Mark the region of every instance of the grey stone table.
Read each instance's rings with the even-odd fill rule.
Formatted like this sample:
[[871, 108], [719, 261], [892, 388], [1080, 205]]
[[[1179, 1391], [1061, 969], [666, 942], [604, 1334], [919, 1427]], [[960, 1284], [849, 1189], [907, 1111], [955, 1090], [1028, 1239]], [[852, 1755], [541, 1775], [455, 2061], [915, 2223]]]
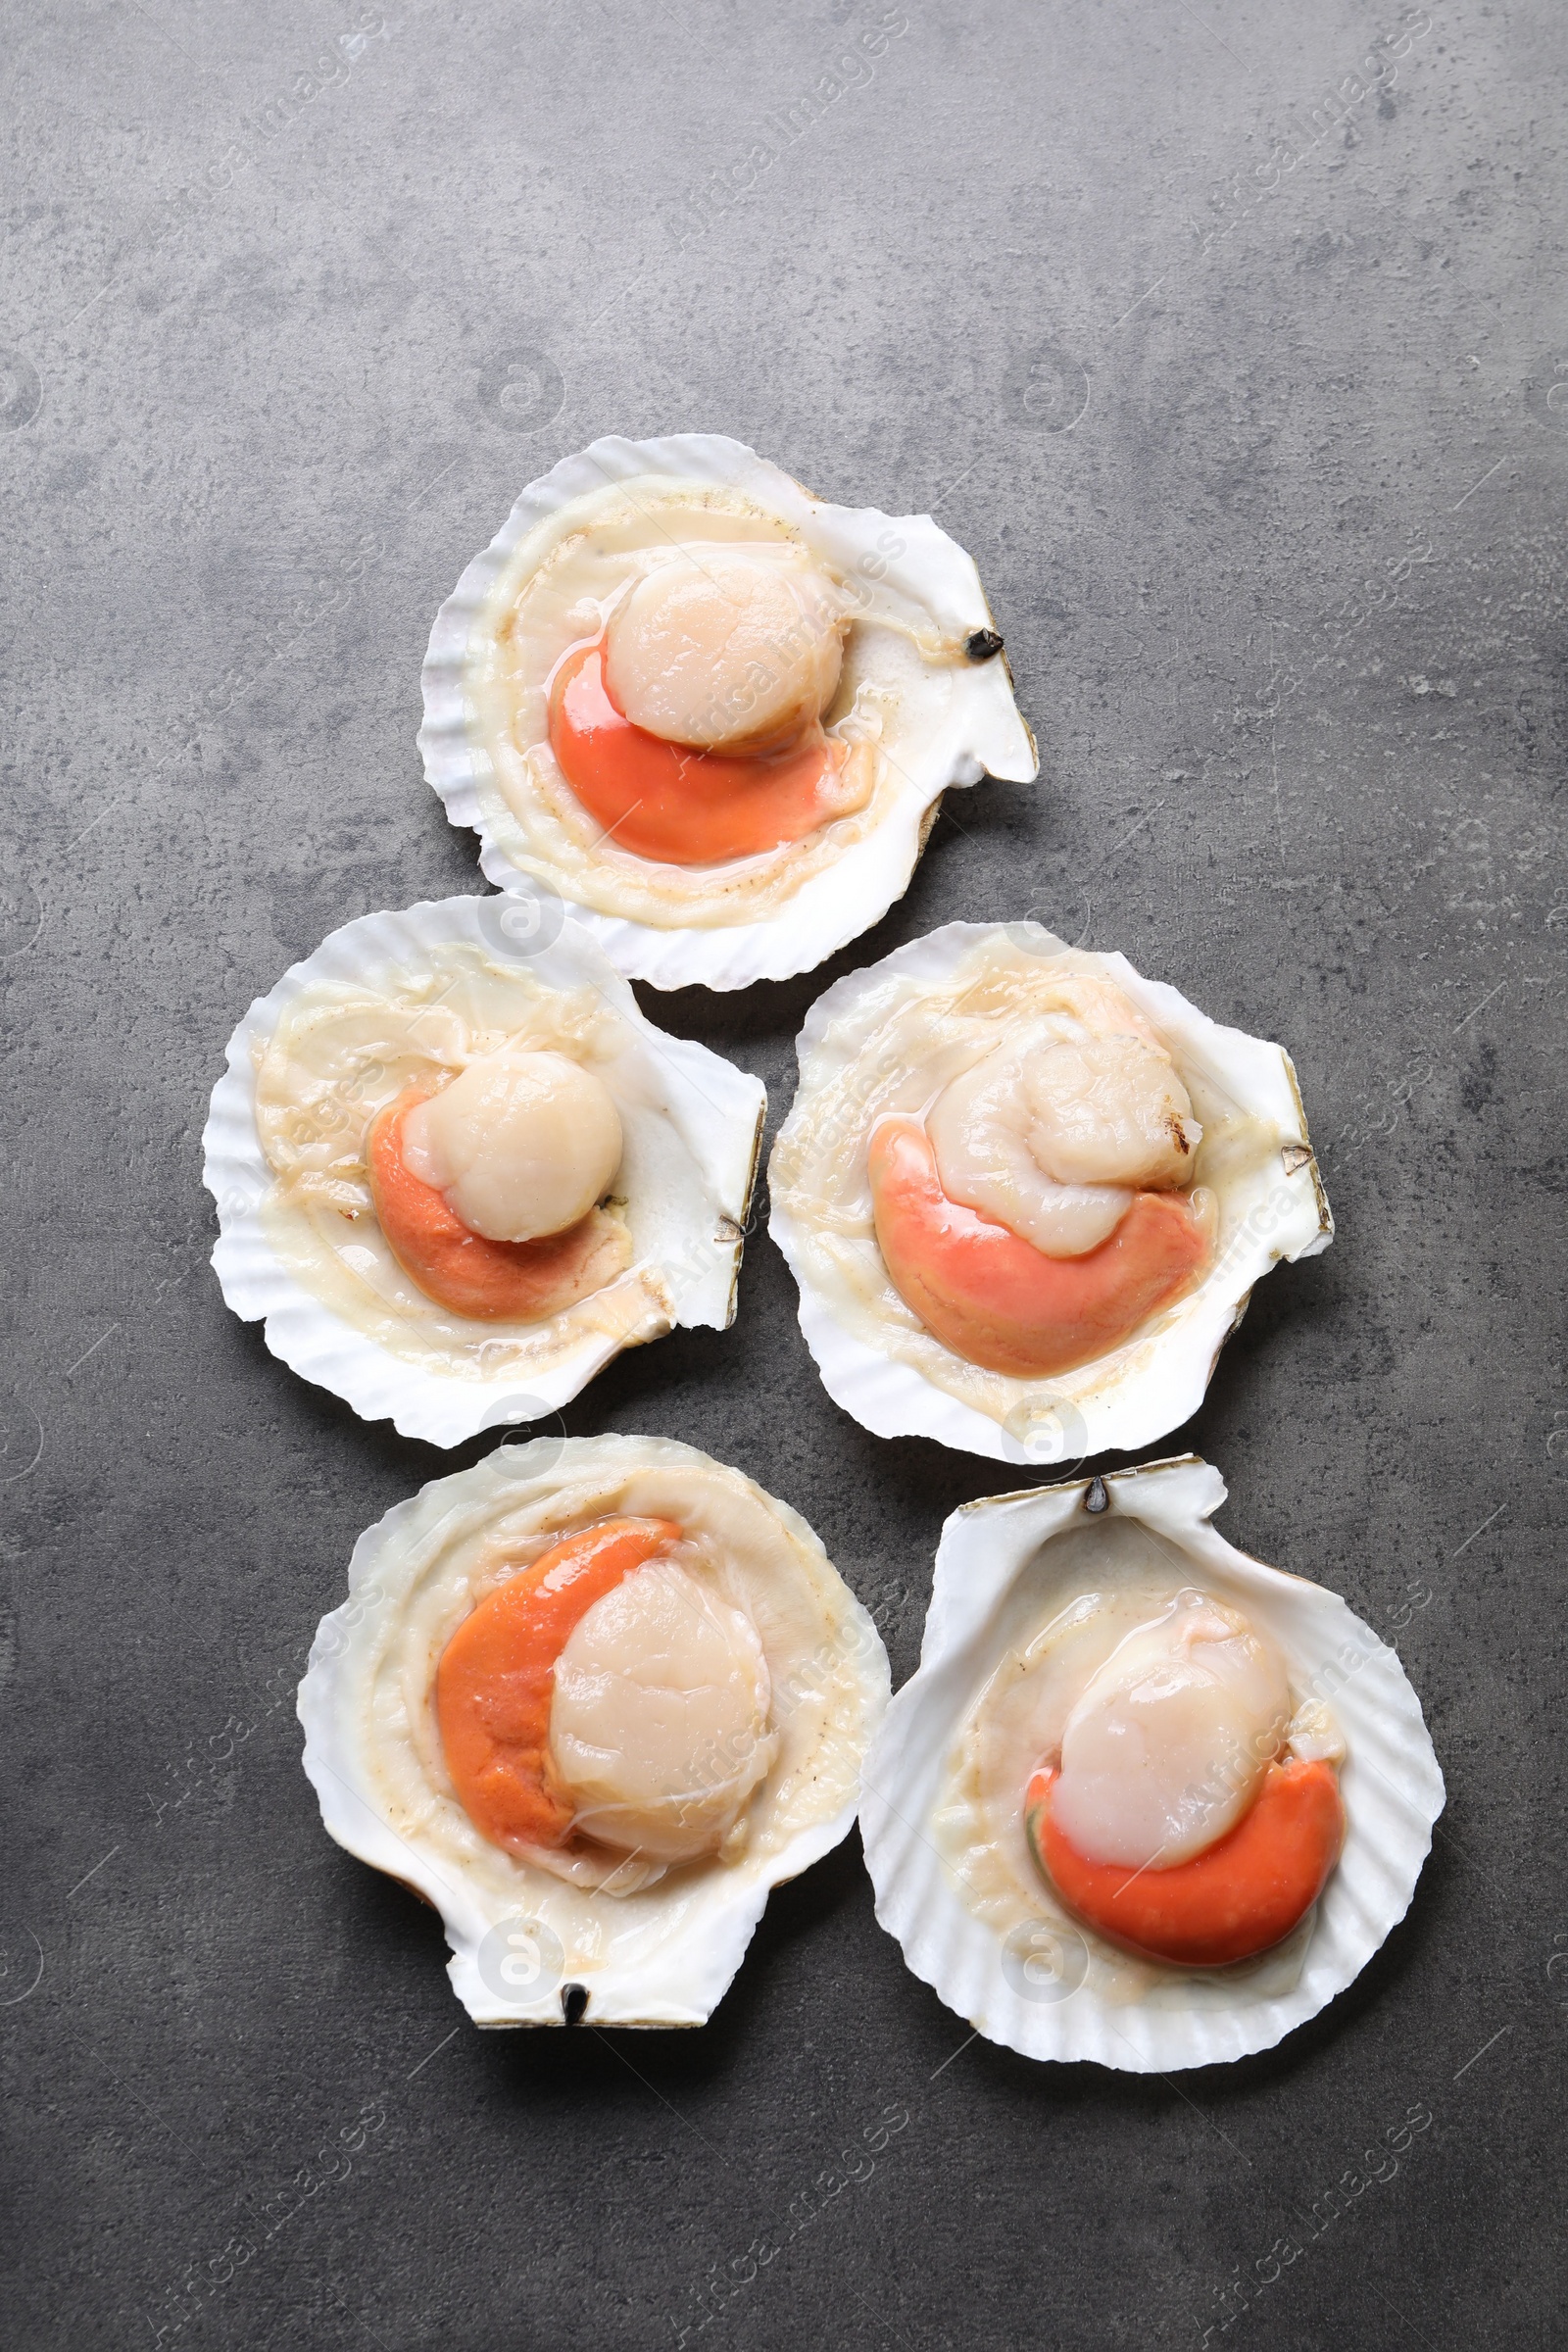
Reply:
[[[1000, 5], [477, 5], [60, 0], [9, 12], [0, 427], [7, 641], [4, 950], [7, 996], [3, 2030], [17, 2235], [8, 2340], [32, 2347], [1529, 2347], [1552, 2343], [1562, 2263], [1550, 2223], [1568, 1985], [1560, 1526], [1568, 1457], [1561, 1315], [1567, 325], [1561, 303], [1563, 23], [1552, 0]], [[361, 1527], [450, 1463], [296, 1381], [220, 1302], [196, 1145], [226, 1034], [253, 996], [353, 914], [478, 886], [471, 837], [449, 832], [415, 755], [419, 666], [432, 612], [526, 480], [599, 432], [735, 433], [830, 497], [936, 514], [981, 563], [1042, 750], [1041, 783], [956, 796], [905, 903], [825, 971], [735, 1000], [653, 1000], [656, 1013], [761, 1073], [782, 1115], [802, 1014], [826, 981], [946, 918], [1035, 913], [1294, 1050], [1341, 1228], [1329, 1256], [1269, 1279], [1183, 1443], [1224, 1469], [1231, 1539], [1333, 1586], [1399, 1647], [1426, 1705], [1451, 1794], [1412, 1913], [1354, 1989], [1268, 2057], [1164, 2082], [1034, 2066], [966, 2035], [878, 1931], [856, 1842], [776, 1897], [730, 1995], [700, 2034], [480, 2035], [452, 2001], [435, 1918], [328, 1843], [301, 1770], [291, 1689]], [[674, 1434], [739, 1464], [805, 1511], [911, 1670], [943, 1514], [1008, 1480], [977, 1459], [866, 1437], [819, 1390], [780, 1258], [753, 1235], [737, 1325], [627, 1355], [577, 1402], [569, 1427]], [[832, 2192], [842, 2151], [889, 2107], [907, 2115], [865, 2178]]]

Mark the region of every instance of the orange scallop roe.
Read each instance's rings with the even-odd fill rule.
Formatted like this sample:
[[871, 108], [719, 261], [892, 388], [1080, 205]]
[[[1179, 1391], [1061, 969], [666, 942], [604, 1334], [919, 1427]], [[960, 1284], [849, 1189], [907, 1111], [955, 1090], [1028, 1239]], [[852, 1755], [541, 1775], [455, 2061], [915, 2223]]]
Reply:
[[573, 1807], [554, 1784], [548, 1748], [556, 1661], [574, 1628], [592, 1605], [632, 1572], [680, 1542], [683, 1530], [670, 1520], [612, 1517], [566, 1538], [486, 1594], [449, 1640], [436, 1670], [434, 1703], [447, 1767], [463, 1808], [483, 1836], [500, 1846], [561, 1846], [571, 1834]]
[[700, 865], [757, 855], [804, 838], [867, 797], [849, 748], [812, 723], [789, 749], [746, 756], [709, 753], [667, 741], [631, 724], [612, 702], [605, 679], [602, 643], [594, 642], [568, 654], [557, 668], [550, 698], [549, 726], [552, 750], [572, 792], [617, 847], [649, 859], [678, 865]]
[[923, 1128], [910, 1119], [887, 1117], [873, 1131], [867, 1156], [875, 1226], [882, 1256], [899, 1295], [935, 1336], [966, 1360], [988, 1370], [1023, 1378], [1059, 1374], [1092, 1361], [1121, 1344], [1152, 1315], [1190, 1289], [1208, 1259], [1208, 1240], [1183, 1195], [1140, 1193], [1108, 1239], [1080, 1257], [1053, 1258], [1008, 1228], [950, 1199], [942, 1189], [933, 1148]]
[[498, 1242], [472, 1232], [457, 1215], [442, 1193], [414, 1176], [401, 1155], [402, 1117], [423, 1097], [411, 1088], [375, 1117], [367, 1137], [367, 1163], [372, 1200], [387, 1244], [402, 1268], [424, 1295], [465, 1319], [531, 1322], [559, 1312], [612, 1281], [629, 1260], [630, 1247], [624, 1228], [598, 1207], [560, 1234], [524, 1243]]
[[1051, 1794], [1059, 1774], [1048, 1767], [1034, 1774], [1025, 1792], [1025, 1823], [1030, 1848], [1045, 1877], [1072, 1911], [1110, 1940], [1139, 1954], [1188, 1966], [1221, 1966], [1267, 1951], [1289, 1935], [1317, 1898], [1342, 1850], [1346, 1818], [1336, 1772], [1327, 1761], [1296, 1759], [1268, 1765], [1252, 1804], [1240, 1822], [1205, 1850], [1178, 1864], [1130, 1872], [1124, 1864], [1096, 1863], [1077, 1851], [1054, 1825]]

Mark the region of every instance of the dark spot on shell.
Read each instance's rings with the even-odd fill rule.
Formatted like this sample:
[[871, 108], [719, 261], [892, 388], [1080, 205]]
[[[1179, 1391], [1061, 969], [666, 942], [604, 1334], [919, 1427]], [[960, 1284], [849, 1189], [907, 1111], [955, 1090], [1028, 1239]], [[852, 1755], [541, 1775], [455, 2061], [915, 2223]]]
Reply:
[[998, 633], [987, 628], [971, 632], [965, 642], [965, 653], [972, 662], [979, 663], [994, 659], [1003, 649], [1004, 639]]
[[1096, 1476], [1092, 1481], [1085, 1497], [1084, 1507], [1092, 1516], [1103, 1513], [1108, 1507], [1108, 1494], [1102, 1478]]
[[561, 1996], [564, 2023], [570, 2028], [582, 2022], [588, 2007], [589, 1995], [587, 1987], [578, 1983], [569, 1983], [563, 1986]]

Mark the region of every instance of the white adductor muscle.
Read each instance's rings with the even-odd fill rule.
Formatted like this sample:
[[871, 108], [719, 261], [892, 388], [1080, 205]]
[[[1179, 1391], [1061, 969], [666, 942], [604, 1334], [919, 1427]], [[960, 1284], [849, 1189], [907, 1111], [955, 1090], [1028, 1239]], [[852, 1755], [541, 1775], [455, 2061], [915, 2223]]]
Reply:
[[1176, 1865], [1210, 1846], [1236, 1824], [1252, 1800], [1261, 1775], [1285, 1739], [1293, 1708], [1284, 1664], [1275, 1647], [1235, 1613], [1198, 1592], [1187, 1590], [1156, 1617], [1131, 1630], [1093, 1674], [1066, 1718], [1052, 1813], [1072, 1846], [1093, 1860], [1137, 1870]]
[[475, 1059], [446, 1089], [409, 1110], [402, 1125], [403, 1157], [414, 1176], [441, 1192], [468, 1229], [492, 1240], [520, 1243], [562, 1232], [584, 1216], [606, 1193], [622, 1157], [622, 1133], [615, 1102], [602, 1080], [564, 1054], [507, 1050]]
[[1072, 1258], [1094, 1250], [1110, 1236], [1141, 1189], [1171, 1190], [1190, 1184], [1200, 1132], [1185, 1088], [1167, 1056], [1137, 1035], [1098, 1032], [1070, 1014], [1056, 1012], [1025, 1024], [940, 1093], [925, 1121], [947, 1197], [999, 1221], [1048, 1255]]
[[766, 1659], [750, 1617], [710, 1592], [675, 1559], [648, 1562], [606, 1594], [582, 1616], [556, 1662], [550, 1740], [551, 1764], [577, 1805], [575, 1828], [595, 1839], [671, 1863], [717, 1850], [773, 1762], [778, 1740], [766, 1730], [771, 1696]]
[[711, 750], [761, 750], [790, 742], [822, 713], [839, 682], [846, 618], [832, 585], [806, 563], [751, 550], [742, 553], [718, 550], [698, 558], [686, 553], [648, 571], [613, 613], [607, 632], [607, 684], [617, 707], [632, 723], [666, 740]]

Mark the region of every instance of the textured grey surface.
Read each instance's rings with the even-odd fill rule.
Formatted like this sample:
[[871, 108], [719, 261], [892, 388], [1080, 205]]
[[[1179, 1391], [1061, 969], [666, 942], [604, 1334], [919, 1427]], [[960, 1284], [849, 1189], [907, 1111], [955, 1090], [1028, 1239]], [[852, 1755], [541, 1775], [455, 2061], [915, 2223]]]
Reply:
[[[1297, 2348], [1548, 2345], [1562, 2278], [1550, 2218], [1568, 1981], [1558, 1556], [1568, 1428], [1560, 1329], [1565, 492], [1560, 9], [1217, 0], [874, 8], [224, 5], [215, 0], [9, 10], [4, 370], [8, 1093], [4, 1685], [6, 2112], [21, 2223], [10, 2340], [31, 2346], [985, 2346], [1240, 2343]], [[252, 997], [349, 915], [477, 885], [471, 837], [450, 834], [415, 758], [418, 669], [432, 612], [528, 477], [603, 430], [733, 432], [830, 496], [938, 514], [979, 558], [1043, 751], [1041, 785], [961, 795], [894, 916], [823, 973], [737, 1001], [672, 1000], [662, 1016], [763, 1073], [782, 1112], [801, 1015], [825, 980], [946, 918], [1037, 913], [1294, 1049], [1342, 1231], [1327, 1258], [1269, 1279], [1187, 1438], [1226, 1472], [1231, 1539], [1333, 1585], [1397, 1644], [1426, 1704], [1451, 1796], [1412, 1915], [1353, 1990], [1272, 2056], [1169, 2083], [1037, 2067], [971, 2040], [876, 1929], [855, 1842], [778, 1898], [714, 2023], [689, 2036], [479, 2036], [455, 2010], [434, 1919], [327, 1842], [299, 1765], [291, 1685], [360, 1528], [449, 1461], [354, 1419], [279, 1367], [219, 1300], [196, 1144], [226, 1033]], [[620, 1360], [568, 1419], [695, 1440], [805, 1509], [911, 1669], [942, 1514], [1006, 1480], [977, 1460], [870, 1440], [826, 1403], [798, 1334], [782, 1262], [754, 1237], [734, 1331], [676, 1338]], [[909, 2119], [850, 2186], [823, 2180], [890, 2105]], [[1369, 2168], [1412, 2107], [1432, 2122]]]

